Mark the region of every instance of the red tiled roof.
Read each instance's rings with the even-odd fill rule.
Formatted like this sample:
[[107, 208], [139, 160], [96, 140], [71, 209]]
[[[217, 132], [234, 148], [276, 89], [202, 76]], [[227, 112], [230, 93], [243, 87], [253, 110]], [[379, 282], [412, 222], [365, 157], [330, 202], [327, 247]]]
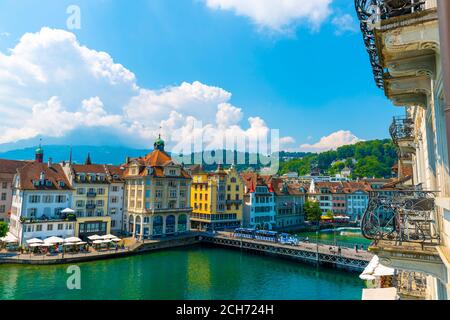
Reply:
[[[50, 167], [45, 163], [34, 162], [30, 162], [18, 170], [18, 173], [20, 177], [20, 185], [21, 189], [28, 190], [71, 190], [71, 186], [66, 176], [63, 171], [62, 167], [58, 164], [54, 164]], [[45, 174], [45, 180], [48, 180], [52, 182], [51, 186], [44, 185], [37, 187], [33, 184], [33, 181], [39, 180], [42, 172]], [[59, 182], [63, 182], [64, 186], [60, 186]]]
[[32, 161], [18, 161], [14, 160], [0, 159], [0, 173], [4, 173], [15, 174], [19, 168], [20, 168], [31, 162]]
[[[136, 161], [140, 166], [140, 170], [139, 175], [144, 176], [148, 175], [147, 167], [152, 167], [154, 176], [159, 177], [165, 177], [164, 172], [164, 167], [175, 163], [170, 156], [164, 151], [158, 150], [160, 149], [155, 149], [144, 157], [136, 158], [131, 160], [131, 162]], [[181, 177], [187, 179], [191, 179], [191, 177], [187, 171], [183, 167], [181, 170]], [[129, 164], [124, 165], [126, 168], [124, 173], [124, 177], [129, 175]]]
[[72, 167], [75, 173], [83, 173], [87, 174], [91, 173], [100, 174], [106, 174], [105, 167], [102, 165], [97, 164], [85, 165], [86, 164], [83, 165], [73, 164]]

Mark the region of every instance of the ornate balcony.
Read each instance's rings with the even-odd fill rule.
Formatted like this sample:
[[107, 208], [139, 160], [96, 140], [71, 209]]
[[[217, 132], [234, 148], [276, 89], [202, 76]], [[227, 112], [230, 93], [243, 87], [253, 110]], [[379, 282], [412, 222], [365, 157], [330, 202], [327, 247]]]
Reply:
[[[432, 0], [355, 0], [355, 5], [365, 45], [369, 55], [376, 83], [379, 88], [385, 88], [389, 89], [391, 85], [385, 82], [386, 80], [397, 81], [391, 78], [408, 75], [413, 71], [419, 71], [417, 66], [426, 66], [425, 74], [432, 77], [434, 73], [434, 58], [429, 55], [434, 54], [439, 45], [437, 29], [437, 15], [435, 11], [436, 3]], [[395, 105], [404, 105], [417, 104], [416, 101], [423, 102], [423, 93], [415, 91], [409, 92], [407, 87], [401, 92], [386, 93], [393, 100]], [[421, 58], [421, 55], [428, 55], [424, 62]], [[405, 86], [397, 83], [393, 86]], [[410, 54], [404, 54], [407, 50]], [[414, 72], [413, 76], [418, 75]]]
[[93, 198], [97, 196], [97, 193], [95, 192], [87, 192], [86, 195], [88, 198]]
[[435, 198], [435, 192], [418, 190], [383, 190], [381, 191], [371, 191], [369, 201], [368, 207], [362, 219], [362, 232], [365, 237], [376, 242], [381, 240], [392, 241], [400, 245], [404, 242], [412, 242], [421, 244], [422, 246], [426, 244], [435, 245], [439, 243], [439, 234], [434, 220]]
[[415, 141], [414, 132], [414, 122], [411, 118], [407, 117], [394, 117], [393, 121], [389, 129], [392, 139], [398, 150], [399, 156], [401, 159], [405, 159], [412, 154], [415, 153], [415, 146], [414, 139]]

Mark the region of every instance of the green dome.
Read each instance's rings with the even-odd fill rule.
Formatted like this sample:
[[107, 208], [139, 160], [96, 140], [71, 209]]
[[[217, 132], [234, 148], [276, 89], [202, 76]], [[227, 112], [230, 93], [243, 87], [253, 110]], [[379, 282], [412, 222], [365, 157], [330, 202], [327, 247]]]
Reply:
[[159, 150], [164, 151], [164, 148], [165, 144], [164, 140], [161, 139], [161, 135], [160, 134], [158, 138], [154, 143], [154, 148]]
[[43, 154], [44, 152], [43, 148], [42, 148], [40, 144], [36, 149], [35, 152], [35, 154]]

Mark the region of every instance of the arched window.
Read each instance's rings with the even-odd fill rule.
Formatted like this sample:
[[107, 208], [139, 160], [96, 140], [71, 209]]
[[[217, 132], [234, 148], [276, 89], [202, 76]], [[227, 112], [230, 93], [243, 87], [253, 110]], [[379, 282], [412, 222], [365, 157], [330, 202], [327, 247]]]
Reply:
[[162, 235], [163, 231], [163, 217], [161, 216], [155, 216], [153, 219], [153, 234], [154, 236], [158, 236]]
[[165, 233], [167, 234], [171, 234], [175, 233], [175, 216], [173, 215], [168, 215], [166, 219], [166, 228]]

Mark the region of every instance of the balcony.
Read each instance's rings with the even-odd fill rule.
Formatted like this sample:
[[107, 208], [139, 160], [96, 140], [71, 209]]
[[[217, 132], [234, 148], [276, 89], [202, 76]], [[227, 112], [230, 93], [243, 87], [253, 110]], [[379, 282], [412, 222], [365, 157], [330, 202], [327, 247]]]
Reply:
[[369, 203], [361, 223], [361, 227], [364, 237], [374, 241], [368, 250], [378, 255], [382, 264], [397, 269], [431, 274], [440, 278], [444, 277], [445, 269], [437, 249], [440, 243], [439, 229], [435, 219], [435, 198], [436, 192], [430, 191], [424, 191], [417, 187], [415, 189], [379, 190], [370, 192]]
[[394, 117], [393, 121], [389, 129], [392, 139], [398, 150], [399, 158], [405, 159], [416, 151], [414, 140], [415, 140], [414, 133], [414, 122], [411, 118], [405, 117]]
[[[426, 94], [429, 89], [427, 79], [435, 76], [435, 60], [434, 56], [438, 50], [439, 40], [436, 7], [436, 0], [355, 0], [355, 5], [365, 45], [368, 52], [376, 84], [380, 88], [385, 90], [388, 97], [398, 106], [426, 104]], [[416, 81], [416, 76], [424, 76], [420, 81]]]
[[96, 208], [96, 204], [86, 204], [86, 209], [95, 209]]

